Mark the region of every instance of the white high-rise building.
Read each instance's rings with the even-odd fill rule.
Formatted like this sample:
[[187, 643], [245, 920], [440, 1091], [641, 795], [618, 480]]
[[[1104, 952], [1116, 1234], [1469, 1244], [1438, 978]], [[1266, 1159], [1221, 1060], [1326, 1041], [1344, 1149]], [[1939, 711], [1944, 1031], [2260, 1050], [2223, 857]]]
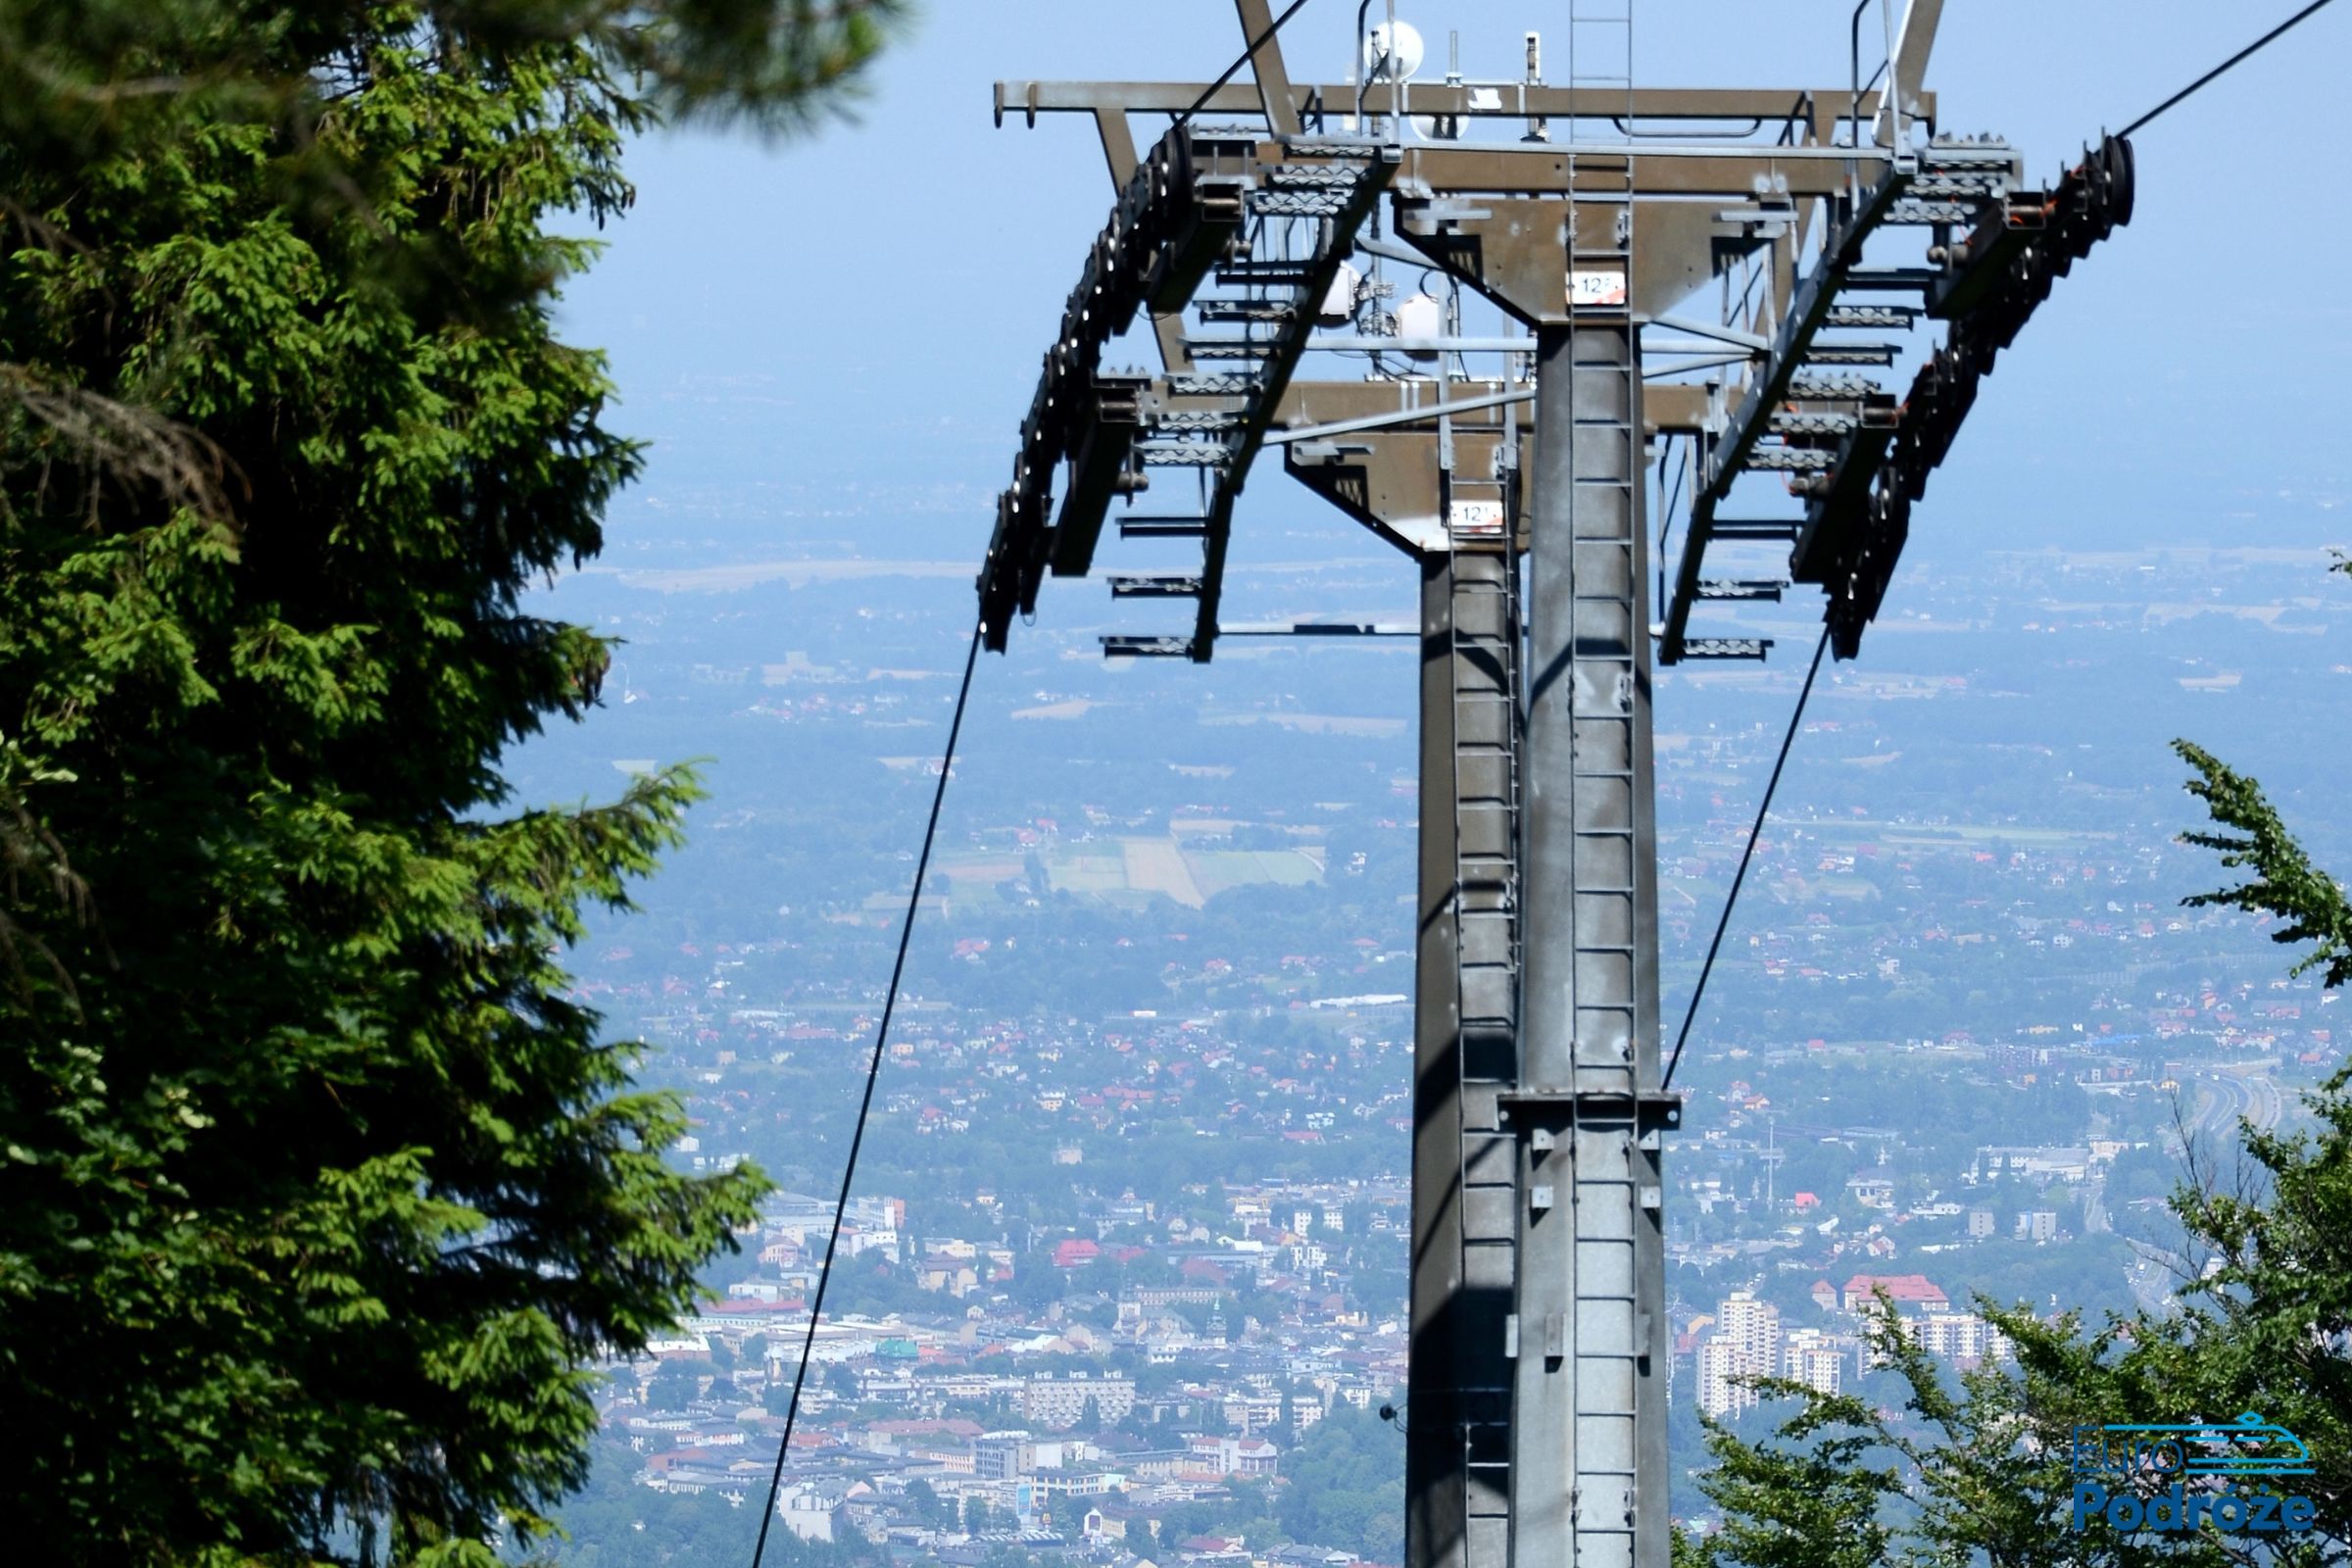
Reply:
[[1749, 1408], [1757, 1402], [1756, 1393], [1740, 1382], [1745, 1377], [1778, 1375], [1782, 1371], [1780, 1315], [1777, 1308], [1746, 1292], [1737, 1292], [1719, 1305], [1713, 1330], [1698, 1349], [1699, 1404], [1708, 1415], [1720, 1418]]
[[1840, 1392], [1845, 1361], [1849, 1352], [1849, 1342], [1815, 1329], [1796, 1329], [1787, 1335], [1783, 1345], [1781, 1375], [1790, 1380], [1803, 1383], [1824, 1394], [1835, 1395]]
[[1697, 1351], [1698, 1398], [1701, 1409], [1709, 1416], [1720, 1419], [1750, 1407], [1756, 1402], [1755, 1393], [1736, 1381], [1752, 1370], [1730, 1343], [1711, 1335], [1700, 1344]]
[[1985, 1358], [2002, 1359], [2012, 1352], [2008, 1339], [1977, 1313], [1933, 1313], [1906, 1323], [1906, 1333], [1930, 1352], [1964, 1369], [1981, 1364]]

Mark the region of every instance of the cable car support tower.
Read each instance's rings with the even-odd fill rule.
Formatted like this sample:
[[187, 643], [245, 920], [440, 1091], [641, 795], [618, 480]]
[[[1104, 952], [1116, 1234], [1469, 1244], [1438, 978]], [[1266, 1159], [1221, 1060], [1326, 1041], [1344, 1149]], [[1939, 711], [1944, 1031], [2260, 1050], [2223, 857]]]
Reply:
[[[1089, 574], [1113, 520], [1122, 546], [1184, 553], [1176, 569], [1108, 573], [1112, 599], [1178, 610], [1177, 627], [1103, 638], [1106, 656], [1210, 659], [1220, 635], [1409, 633], [1420, 638], [1420, 824], [1407, 1446], [1406, 1568], [1668, 1568], [1663, 1149], [1681, 1106], [1660, 1085], [1652, 665], [1767, 658], [1771, 640], [1691, 620], [1816, 585], [1831, 650], [1850, 659], [1879, 608], [1918, 502], [1991, 367], [2056, 280], [2132, 211], [2132, 149], [2109, 137], [2045, 187], [2028, 183], [2019, 152], [1998, 139], [1946, 137], [1924, 80], [1941, 0], [1911, 0], [1886, 33], [1876, 85], [1861, 82], [1859, 31], [1840, 85], [1684, 90], [1634, 84], [1632, 0], [1570, 0], [1565, 83], [1547, 83], [1535, 33], [1516, 80], [1414, 74], [1415, 40], [1387, 14], [1343, 83], [1294, 82], [1268, 0], [1235, 0], [1246, 63], [1227, 83], [1000, 81], [996, 119], [1086, 115], [1098, 129], [1116, 196], [1047, 353], [979, 581], [984, 647], [1001, 652], [1046, 577]], [[1419, 570], [1419, 626], [1223, 623], [1218, 616], [1236, 497], [1270, 449], [1292, 476], [1397, 548]], [[1105, 368], [1103, 349], [1140, 321], [1160, 362], [1157, 370]], [[1444, 290], [1396, 303], [1387, 272], [1442, 277]], [[1907, 359], [1920, 365], [1900, 391], [1880, 377]], [[1136, 120], [1173, 122], [1139, 152]]]

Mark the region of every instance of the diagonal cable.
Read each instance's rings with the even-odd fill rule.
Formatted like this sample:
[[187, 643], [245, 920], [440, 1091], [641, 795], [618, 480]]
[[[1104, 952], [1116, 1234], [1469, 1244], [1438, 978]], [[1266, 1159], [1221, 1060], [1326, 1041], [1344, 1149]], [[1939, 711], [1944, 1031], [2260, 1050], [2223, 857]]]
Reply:
[[1274, 38], [1281, 29], [1305, 4], [1307, 0], [1293, 0], [1293, 4], [1271, 22], [1267, 28], [1248, 44], [1244, 52], [1216, 77], [1183, 113], [1176, 117], [1174, 123], [1180, 125], [1187, 122], [1246, 65], [1250, 63], [1258, 49]]
[[969, 696], [981, 640], [981, 625], [975, 624], [943, 756], [941, 769], [908, 898], [895, 960], [846, 1160], [827, 1245], [810, 1303], [809, 1318], [786, 1414], [785, 1423], [750, 1568], [760, 1567], [782, 1481], [800, 1404], [861, 1146], [866, 1129], [892, 1017], [899, 995], [916, 915]]
[[2118, 137], [2128, 137], [2268, 45], [2301, 23], [2327, 6], [2332, 0], [2316, 0], [2310, 4], [2117, 132]]
[[[1688, 1040], [1773, 798], [1820, 666], [1830, 634], [1825, 626], [1782, 746], [1678, 1036], [1661, 1079], [1661, 1092], [1670, 1085]], [[2332, 0], [2315, 0], [2122, 128], [2116, 136], [2128, 138], [2328, 5]]]
[[1687, 1042], [1778, 786], [1830, 641], [1829, 628], [1824, 626], [1763, 796], [1674, 1047], [1660, 1081], [1660, 1094], [1669, 1087]]

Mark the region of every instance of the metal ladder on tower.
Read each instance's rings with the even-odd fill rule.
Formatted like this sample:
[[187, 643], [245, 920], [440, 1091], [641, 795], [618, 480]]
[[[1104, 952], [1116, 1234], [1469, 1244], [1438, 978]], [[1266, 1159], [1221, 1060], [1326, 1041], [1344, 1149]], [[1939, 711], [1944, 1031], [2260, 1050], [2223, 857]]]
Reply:
[[[1644, 919], [1643, 872], [1655, 850], [1643, 830], [1648, 780], [1639, 765], [1643, 721], [1630, 717], [1587, 721], [1623, 731], [1621, 741], [1577, 743], [1569, 779], [1576, 824], [1573, 971], [1578, 976], [1571, 1102], [1565, 1140], [1569, 1179], [1553, 1200], [1566, 1202], [1575, 1243], [1568, 1319], [1523, 1325], [1524, 1354], [1566, 1357], [1561, 1386], [1573, 1401], [1568, 1561], [1602, 1568], [1631, 1568], [1641, 1560], [1638, 1523], [1643, 1484], [1663, 1481], [1643, 1474], [1644, 1423], [1662, 1417], [1662, 1408], [1644, 1410], [1638, 1395], [1650, 1338], [1637, 1236], [1657, 1193], [1643, 1181], [1642, 1129], [1631, 1106], [1655, 1078], [1654, 1004], [1643, 1006], [1644, 970], [1640, 932]], [[1614, 714], [1644, 684], [1645, 578], [1638, 566], [1642, 440], [1639, 356], [1631, 329], [1611, 326], [1575, 334], [1577, 461], [1571, 491], [1572, 590], [1583, 634], [1570, 678], [1579, 692], [1616, 694], [1600, 706]], [[1572, 238], [1572, 273], [1631, 278], [1631, 164], [1589, 158], [1579, 178], [1580, 218], [1609, 214], [1606, 232], [1587, 221]], [[1622, 320], [1626, 299], [1592, 303]], [[1622, 646], [1605, 633], [1624, 627]]]
[[[1630, 1567], [1639, 1561], [1637, 1516], [1642, 1488], [1642, 1420], [1637, 1392], [1648, 1338], [1635, 1238], [1643, 1201], [1639, 1121], [1613, 1108], [1588, 1121], [1584, 1092], [1596, 1089], [1633, 1098], [1654, 1081], [1656, 1039], [1642, 1040], [1642, 868], [1655, 855], [1641, 826], [1648, 783], [1635, 763], [1642, 745], [1628, 722], [1627, 746], [1579, 747], [1570, 784], [1578, 808], [1574, 972], [1607, 981], [1578, 990], [1578, 1010], [1622, 1010], [1630, 1026], [1622, 1042], [1600, 1029], [1576, 1042], [1569, 1202], [1577, 1244], [1567, 1387], [1575, 1403], [1573, 1561]], [[1623, 465], [1580, 465], [1572, 490], [1571, 521], [1580, 620], [1596, 628], [1619, 622], [1630, 630], [1622, 649], [1611, 657], [1579, 656], [1578, 687], [1630, 692], [1644, 682], [1644, 576], [1638, 569], [1586, 573], [1582, 564], [1592, 552], [1634, 550], [1642, 527], [1637, 481], [1642, 451], [1638, 356], [1631, 331], [1577, 347], [1578, 439], [1627, 456]], [[1577, 252], [1584, 265], [1630, 273], [1630, 221], [1618, 225], [1607, 247]], [[1605, 353], [1599, 344], [1612, 338], [1624, 349]], [[1653, 1056], [1645, 1076], [1641, 1057]]]
[[[1457, 1058], [1460, 1085], [1460, 1278], [1465, 1288], [1503, 1305], [1516, 1284], [1516, 1150], [1498, 1106], [1517, 1080], [1517, 985], [1520, 968], [1519, 837], [1523, 639], [1512, 467], [1500, 452], [1493, 477], [1469, 478], [1443, 462], [1441, 514], [1446, 520], [1449, 557], [1455, 834], [1454, 914], [1459, 955]], [[1465, 1526], [1469, 1568], [1493, 1568], [1506, 1560], [1510, 1495], [1509, 1385], [1505, 1376], [1459, 1389]]]
[[[1634, 140], [1633, 0], [1569, 0], [1569, 93], [1579, 112], [1571, 122], [1568, 167], [1571, 197], [1569, 309], [1625, 310], [1630, 286], [1629, 256], [1634, 215], [1632, 154]], [[1627, 152], [1578, 153], [1577, 148], [1621, 140]]]
[[1627, 150], [1572, 151], [1567, 332], [1553, 343], [1539, 423], [1542, 483], [1557, 487], [1536, 502], [1535, 649], [1550, 684], [1530, 719], [1530, 765], [1549, 768], [1531, 804], [1530, 897], [1543, 902], [1535, 912], [1570, 952], [1532, 953], [1522, 1003], [1522, 1087], [1509, 1107], [1522, 1139], [1522, 1216], [1514, 1352], [1512, 1558], [1515, 1568], [1663, 1568], [1666, 1537], [1663, 1366], [1653, 1344], [1663, 1316], [1655, 1094], [1654, 826], [1650, 795], [1641, 365], [1630, 296], [1632, 243], [1632, 0], [1571, 0], [1570, 77], [1579, 117], [1571, 147], [1590, 150], [1614, 127]]
[[[1609, 116], [1619, 135], [1630, 144], [1633, 138], [1633, 0], [1569, 0], [1569, 79], [1572, 101], [1595, 101], [1605, 97], [1622, 96], [1622, 109]], [[1578, 128], [1571, 134], [1571, 144], [1608, 139]]]

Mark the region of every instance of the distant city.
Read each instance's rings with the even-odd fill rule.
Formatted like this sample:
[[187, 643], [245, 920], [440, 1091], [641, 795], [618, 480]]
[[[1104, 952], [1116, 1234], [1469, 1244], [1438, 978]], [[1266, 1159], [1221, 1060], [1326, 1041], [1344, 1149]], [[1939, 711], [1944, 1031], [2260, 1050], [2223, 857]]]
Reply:
[[[1108, 1564], [1395, 1562], [1401, 1526], [1414, 794], [1408, 659], [1387, 651], [1283, 650], [1180, 680], [1093, 658], [1090, 626], [1065, 626], [990, 664], [956, 777], [826, 1316], [817, 1333], [777, 1518], [796, 1543], [966, 1564], [1064, 1556]], [[1674, 1445], [1681, 1473], [1700, 1463], [1696, 1422], [1769, 1419], [1768, 1378], [1898, 1401], [1863, 1332], [1882, 1298], [1902, 1333], [1955, 1372], [2007, 1353], [1979, 1298], [2040, 1311], [2162, 1304], [2189, 1275], [2162, 1202], [2193, 1161], [2226, 1161], [2238, 1118], [2275, 1126], [2342, 1054], [2328, 997], [2237, 917], [2179, 902], [2217, 881], [2164, 742], [2201, 723], [2292, 725], [2343, 667], [2344, 614], [2318, 552], [1987, 555], [1968, 573], [1923, 562], [1869, 659], [1825, 676], [1679, 1084], [1691, 1098], [1667, 1166]], [[687, 1092], [694, 1127], [678, 1157], [703, 1170], [753, 1158], [790, 1187], [710, 1277], [713, 1299], [634, 1364], [610, 1366], [597, 1474], [575, 1508], [656, 1533], [757, 1507], [765, 1493], [829, 1227], [834, 1184], [938, 748], [957, 591], [853, 552], [831, 570], [743, 564], [576, 580], [563, 591], [627, 640], [609, 713], [524, 757], [536, 788], [581, 790], [677, 755], [720, 754], [694, 843], [625, 920], [573, 955], [580, 995], [652, 1048], [646, 1076]], [[1660, 694], [1661, 902], [1675, 1022], [1740, 846], [1794, 675], [1780, 667], [1669, 681]], [[1360, 548], [1268, 575], [1264, 591], [1310, 612], [1376, 604], [1385, 563]], [[2284, 803], [2325, 782], [2298, 760], [2276, 775]]]

